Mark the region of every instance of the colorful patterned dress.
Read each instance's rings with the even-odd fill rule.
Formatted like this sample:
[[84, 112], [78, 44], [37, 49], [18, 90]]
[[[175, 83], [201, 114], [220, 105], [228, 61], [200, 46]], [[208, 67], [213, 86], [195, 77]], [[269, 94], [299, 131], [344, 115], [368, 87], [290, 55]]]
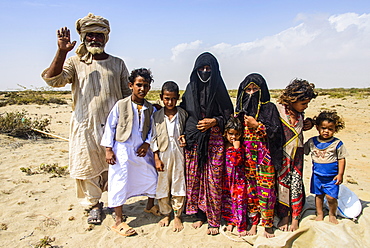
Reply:
[[239, 232], [246, 231], [248, 222], [247, 215], [247, 208], [248, 198], [247, 193], [246, 170], [244, 162], [244, 147], [235, 148], [232, 146], [226, 149], [226, 163], [223, 183], [222, 210], [222, 216], [228, 225], [232, 225], [237, 227]]
[[244, 145], [246, 154], [250, 154], [252, 159], [256, 163], [249, 163], [245, 161], [248, 189], [248, 212], [253, 224], [258, 224], [260, 217], [262, 220], [262, 227], [269, 228], [273, 226], [274, 209], [276, 200], [275, 183], [275, 169], [271, 161], [270, 153], [267, 147], [268, 145], [266, 129], [265, 125], [259, 122], [259, 126], [255, 129], [245, 126], [244, 131]]
[[286, 142], [283, 147], [283, 155], [284, 155], [282, 167], [277, 173], [278, 201], [276, 209], [276, 212], [279, 218], [282, 218], [291, 215], [293, 219], [299, 219], [305, 202], [305, 194], [303, 180], [303, 157], [304, 152], [303, 145], [303, 122], [304, 116], [300, 113], [295, 124], [290, 124], [289, 116], [286, 109], [285, 105], [277, 104], [277, 106], [283, 126]]
[[225, 159], [224, 142], [219, 126], [213, 126], [210, 131], [210, 136], [208, 144], [208, 159], [201, 169], [198, 165], [197, 143], [193, 147], [190, 151], [185, 148], [186, 172], [187, 200], [186, 209], [186, 214], [195, 214], [198, 212], [198, 208], [204, 212], [207, 216], [208, 224], [213, 227], [219, 227], [221, 222], [221, 209], [222, 187], [222, 176], [224, 168]]

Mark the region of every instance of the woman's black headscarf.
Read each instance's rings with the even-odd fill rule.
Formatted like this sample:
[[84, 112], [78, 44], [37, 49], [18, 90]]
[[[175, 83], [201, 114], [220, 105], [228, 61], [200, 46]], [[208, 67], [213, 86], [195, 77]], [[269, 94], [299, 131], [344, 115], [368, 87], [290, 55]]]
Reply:
[[[198, 56], [190, 76], [190, 81], [183, 95], [180, 106], [188, 112], [188, 118], [185, 125], [185, 132], [187, 144], [187, 149], [191, 150], [194, 144], [197, 144], [198, 162], [201, 167], [207, 161], [208, 153], [208, 144], [210, 132], [210, 128], [205, 132], [199, 131], [196, 127], [198, 121], [207, 118], [216, 118], [218, 125], [223, 133], [224, 125], [229, 117], [233, 114], [233, 106], [219, 69], [219, 65], [216, 58], [210, 52], [205, 52]], [[209, 65], [211, 69], [211, 77], [209, 81], [205, 83], [200, 81], [197, 70], [205, 65]]]
[[[270, 94], [265, 79], [260, 74], [252, 73], [245, 78], [239, 85], [236, 107], [236, 114], [240, 117], [241, 121], [244, 121], [244, 115], [251, 116], [265, 125], [268, 138], [269, 148], [271, 156], [272, 162], [277, 170], [281, 168], [283, 153], [283, 144], [284, 142], [282, 126], [279, 113], [275, 105], [270, 100]], [[245, 89], [252, 83], [256, 84], [260, 89], [252, 94], [245, 93]]]

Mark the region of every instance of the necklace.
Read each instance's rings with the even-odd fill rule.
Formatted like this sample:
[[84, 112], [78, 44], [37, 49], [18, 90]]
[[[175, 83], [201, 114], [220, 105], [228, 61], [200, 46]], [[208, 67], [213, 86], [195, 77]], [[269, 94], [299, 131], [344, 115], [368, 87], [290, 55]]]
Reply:
[[137, 105], [137, 106], [139, 121], [139, 126], [141, 122], [141, 116], [143, 105], [144, 102], [140, 103], [137, 102], [133, 100], [131, 101]]
[[[289, 123], [292, 126], [294, 126], [298, 123], [299, 119], [299, 115], [296, 113], [297, 112], [291, 109], [287, 106], [286, 109], [286, 113]], [[295, 120], [293, 122], [292, 118], [293, 116]]]

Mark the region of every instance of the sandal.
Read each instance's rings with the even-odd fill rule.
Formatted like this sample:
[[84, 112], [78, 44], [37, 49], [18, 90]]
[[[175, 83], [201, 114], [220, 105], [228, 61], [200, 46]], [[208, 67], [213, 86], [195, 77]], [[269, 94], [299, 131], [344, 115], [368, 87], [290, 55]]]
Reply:
[[150, 210], [147, 210], [145, 207], [144, 212], [149, 213], [151, 213], [156, 216], [161, 216], [162, 214], [160, 213], [158, 205], [154, 205]]
[[102, 222], [102, 208], [103, 204], [102, 202], [98, 204], [98, 208], [91, 209], [89, 212], [89, 216], [87, 220], [88, 225], [89, 224], [100, 225]]
[[136, 233], [136, 231], [126, 223], [124, 221], [117, 226], [112, 226], [111, 229], [119, 234], [123, 236], [128, 236], [135, 235]]

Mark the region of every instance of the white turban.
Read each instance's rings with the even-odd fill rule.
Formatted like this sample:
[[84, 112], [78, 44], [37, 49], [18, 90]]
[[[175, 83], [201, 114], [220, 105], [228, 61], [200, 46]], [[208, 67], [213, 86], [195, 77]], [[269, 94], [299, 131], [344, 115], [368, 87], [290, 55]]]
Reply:
[[76, 29], [79, 35], [80, 35], [80, 39], [82, 43], [79, 46], [76, 51], [76, 53], [80, 58], [80, 60], [86, 62], [84, 63], [90, 64], [92, 61], [92, 54], [88, 51], [84, 42], [87, 33], [103, 33], [105, 37], [105, 39], [104, 44], [105, 42], [106, 44], [109, 39], [109, 35], [110, 29], [108, 20], [100, 16], [95, 16], [94, 14], [90, 13], [87, 16], [77, 20], [76, 23]]

